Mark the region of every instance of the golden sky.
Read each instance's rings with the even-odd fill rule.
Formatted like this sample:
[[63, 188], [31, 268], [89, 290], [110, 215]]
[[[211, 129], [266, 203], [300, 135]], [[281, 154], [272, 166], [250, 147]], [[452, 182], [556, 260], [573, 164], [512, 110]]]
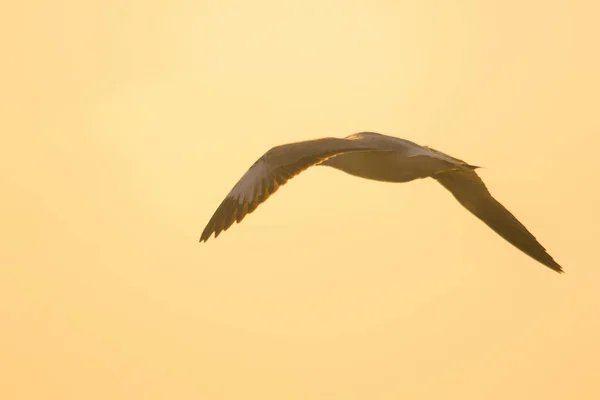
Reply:
[[[599, 187], [600, 103], [599, 3], [592, 1], [441, 1], [314, 0], [298, 1], [173, 0], [25, 1], [4, 3], [0, 17], [0, 227], [0, 399], [600, 399], [600, 268], [596, 249], [600, 235]], [[342, 137], [366, 129], [426, 144], [476, 165], [492, 193], [529, 228], [567, 272], [560, 276], [518, 251], [462, 208], [446, 190], [431, 179], [397, 185], [363, 180], [326, 168], [314, 168], [295, 178], [243, 221], [216, 239], [199, 245], [199, 235], [219, 203], [251, 164], [273, 145], [326, 136]]]

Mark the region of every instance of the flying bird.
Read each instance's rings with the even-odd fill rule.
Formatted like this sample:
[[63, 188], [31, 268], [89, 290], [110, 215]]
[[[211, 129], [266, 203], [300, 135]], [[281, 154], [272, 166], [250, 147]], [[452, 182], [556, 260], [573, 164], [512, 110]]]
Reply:
[[430, 177], [436, 180], [444, 187], [468, 210], [511, 244], [542, 264], [562, 274], [562, 267], [547, 253], [545, 249], [517, 218], [493, 197], [475, 171], [478, 167], [426, 146], [422, 146], [407, 140], [372, 132], [359, 132], [343, 138], [325, 138], [280, 145], [269, 150], [253, 164], [232, 189], [217, 209], [201, 235], [200, 242], [205, 241], [214, 233], [215, 238], [237, 221], [238, 223], [290, 179], [311, 166], [328, 166], [358, 177], [379, 181], [400, 183]]

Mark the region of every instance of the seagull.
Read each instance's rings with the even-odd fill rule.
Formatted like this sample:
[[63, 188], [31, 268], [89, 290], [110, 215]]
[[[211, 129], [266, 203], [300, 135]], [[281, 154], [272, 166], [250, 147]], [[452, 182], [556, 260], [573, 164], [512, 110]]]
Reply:
[[274, 147], [268, 151], [254, 163], [236, 184], [219, 206], [201, 234], [200, 241], [206, 242], [213, 233], [215, 238], [222, 232], [231, 227], [234, 221], [240, 222], [245, 216], [253, 211], [290, 179], [311, 166], [328, 166], [355, 176], [377, 181], [401, 183], [431, 177], [448, 190], [459, 203], [511, 244], [542, 264], [559, 273], [563, 273], [563, 269], [518, 219], [492, 196], [484, 183], [475, 171], [478, 167], [426, 146], [422, 146], [408, 140], [372, 132], [359, 132], [343, 138], [329, 137], [286, 144]]

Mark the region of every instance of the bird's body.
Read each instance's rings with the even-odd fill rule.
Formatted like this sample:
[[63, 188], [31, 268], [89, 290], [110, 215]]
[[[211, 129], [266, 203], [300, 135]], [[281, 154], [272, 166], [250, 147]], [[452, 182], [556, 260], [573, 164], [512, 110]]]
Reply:
[[356, 152], [346, 153], [326, 160], [318, 165], [329, 166], [355, 176], [368, 179], [386, 182], [401, 183], [423, 178], [429, 177], [438, 172], [455, 167], [452, 163], [444, 160], [434, 159], [424, 156], [414, 156], [408, 157], [400, 153], [392, 151], [365, 151], [363, 152]]
[[475, 171], [477, 167], [433, 149], [402, 139], [371, 132], [360, 132], [344, 138], [323, 138], [274, 147], [258, 159], [234, 187], [216, 211], [201, 235], [200, 241], [205, 241], [214, 233], [216, 237], [231, 226], [234, 221], [240, 222], [246, 214], [250, 213], [288, 180], [310, 166], [317, 165], [328, 166], [355, 176], [373, 180], [399, 183], [430, 177], [435, 179], [453, 194], [461, 204], [510, 243], [541, 263], [558, 272], [563, 272], [561, 268], [527, 229], [505, 208], [493, 198]]

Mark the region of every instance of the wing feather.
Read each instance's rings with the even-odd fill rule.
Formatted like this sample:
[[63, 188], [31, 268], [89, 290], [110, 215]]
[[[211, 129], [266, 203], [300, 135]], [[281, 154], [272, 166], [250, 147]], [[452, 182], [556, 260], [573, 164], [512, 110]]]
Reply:
[[362, 143], [345, 139], [331, 138], [324, 138], [274, 147], [257, 160], [232, 189], [217, 209], [207, 224], [200, 237], [200, 241], [206, 241], [214, 233], [215, 238], [222, 232], [230, 228], [234, 222], [240, 223], [247, 214], [251, 213], [289, 180], [308, 168], [329, 158], [347, 152], [373, 150], [372, 146]]
[[434, 178], [448, 190], [449, 190], [460, 203], [484, 223], [510, 243], [534, 259], [557, 272], [562, 273], [562, 267], [548, 254], [546, 250], [518, 219], [500, 203], [492, 197], [485, 184], [473, 169], [462, 168], [458, 170], [446, 171], [435, 175]]

